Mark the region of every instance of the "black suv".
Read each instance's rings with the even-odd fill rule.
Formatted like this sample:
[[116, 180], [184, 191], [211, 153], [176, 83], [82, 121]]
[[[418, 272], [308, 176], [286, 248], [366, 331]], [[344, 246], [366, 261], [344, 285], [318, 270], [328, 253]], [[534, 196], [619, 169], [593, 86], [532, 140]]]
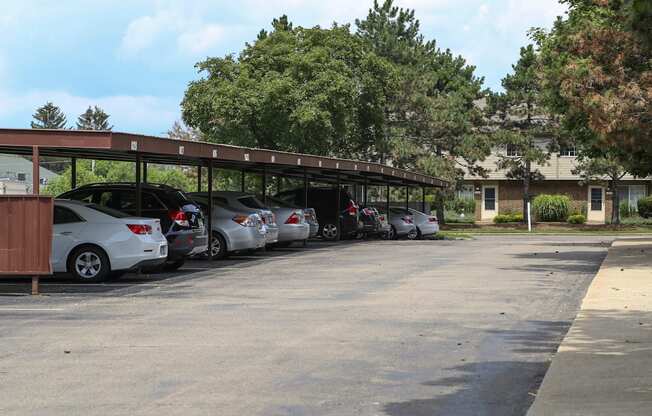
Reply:
[[[145, 217], [159, 219], [161, 223], [162, 230], [168, 241], [168, 258], [165, 264], [165, 269], [172, 270], [181, 267], [188, 256], [204, 253], [207, 249], [208, 240], [203, 215], [199, 207], [180, 190], [165, 185], [149, 184], [142, 184], [141, 216]], [[136, 212], [136, 183], [97, 183], [82, 186], [58, 196], [58, 198], [82, 201], [104, 206], [135, 216]]]
[[302, 188], [280, 192], [274, 197], [295, 206], [307, 206], [315, 209], [319, 226], [319, 235], [328, 240], [336, 240], [342, 238], [356, 236], [362, 229], [362, 225], [359, 220], [359, 209], [352, 197], [346, 190], [340, 188], [340, 206], [338, 211], [336, 206], [337, 192], [336, 188], [317, 188], [308, 188], [307, 199], [307, 205], [305, 199], [305, 190]]

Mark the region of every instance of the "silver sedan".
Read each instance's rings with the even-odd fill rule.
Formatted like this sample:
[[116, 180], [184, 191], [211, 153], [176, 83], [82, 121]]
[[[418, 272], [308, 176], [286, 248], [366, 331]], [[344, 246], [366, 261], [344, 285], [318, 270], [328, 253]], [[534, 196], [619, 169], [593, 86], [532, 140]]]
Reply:
[[389, 213], [389, 222], [391, 226], [389, 233], [389, 239], [397, 239], [401, 237], [405, 237], [409, 239], [416, 239], [418, 235], [417, 228], [412, 217], [410, 212], [403, 208], [390, 208]]
[[[212, 223], [212, 232], [210, 254], [214, 260], [226, 257], [230, 253], [240, 251], [253, 250], [265, 247], [266, 241], [267, 228], [257, 210], [249, 209], [235, 209], [224, 205], [219, 198], [213, 198]], [[194, 193], [189, 195], [199, 204], [202, 210], [207, 214], [208, 198], [206, 193]]]
[[409, 211], [417, 228], [417, 238], [420, 239], [424, 237], [437, 234], [439, 231], [439, 225], [437, 217], [415, 210], [410, 208]]
[[276, 244], [278, 241], [279, 228], [274, 213], [252, 194], [240, 192], [228, 191], [219, 191], [213, 193], [214, 197], [223, 205], [236, 210], [256, 210], [261, 217], [267, 229], [266, 238], [267, 245]]
[[304, 210], [290, 205], [282, 201], [268, 197], [267, 200], [267, 206], [275, 215], [279, 229], [278, 240], [277, 246], [287, 246], [295, 242], [304, 242], [310, 237], [310, 226], [306, 221]]

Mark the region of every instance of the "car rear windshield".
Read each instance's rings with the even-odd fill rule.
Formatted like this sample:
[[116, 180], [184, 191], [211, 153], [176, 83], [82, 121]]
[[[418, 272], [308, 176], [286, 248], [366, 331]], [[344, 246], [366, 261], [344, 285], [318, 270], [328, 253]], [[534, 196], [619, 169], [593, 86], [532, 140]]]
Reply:
[[168, 196], [170, 196], [175, 202], [179, 204], [179, 206], [183, 206], [192, 203], [186, 196], [183, 192], [179, 191], [169, 192]]
[[240, 197], [242, 198], [238, 198], [239, 202], [243, 204], [245, 206], [249, 208], [256, 209], [265, 209], [266, 207], [262, 204], [254, 197]]
[[124, 213], [105, 206], [102, 206], [94, 204], [88, 204], [87, 207], [89, 208], [110, 216], [116, 218], [124, 218], [129, 217], [129, 215]]

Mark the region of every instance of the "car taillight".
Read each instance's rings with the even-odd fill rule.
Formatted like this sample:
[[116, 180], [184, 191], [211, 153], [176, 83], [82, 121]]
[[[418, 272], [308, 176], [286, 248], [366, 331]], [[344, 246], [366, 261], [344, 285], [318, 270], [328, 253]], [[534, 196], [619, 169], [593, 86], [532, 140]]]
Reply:
[[358, 206], [356, 205], [354, 201], [350, 200], [345, 210], [352, 216], [357, 215], [358, 210]]
[[300, 214], [299, 216], [297, 213], [298, 212], [295, 212], [291, 214], [286, 221], [285, 224], [300, 224], [301, 222]]
[[253, 227], [257, 226], [257, 217], [253, 215], [238, 215], [233, 218], [233, 221], [245, 227]]
[[411, 216], [406, 216], [401, 219], [406, 223], [411, 224], [413, 223], [413, 220]]
[[152, 234], [152, 228], [150, 225], [142, 224], [127, 224], [127, 226], [134, 234], [141, 235]]
[[438, 219], [435, 217], [430, 216], [428, 219], [429, 222], [434, 223], [438, 223]]
[[185, 213], [182, 211], [176, 210], [174, 210], [169, 212], [169, 216], [172, 221], [178, 225], [182, 227], [190, 227], [190, 224]]

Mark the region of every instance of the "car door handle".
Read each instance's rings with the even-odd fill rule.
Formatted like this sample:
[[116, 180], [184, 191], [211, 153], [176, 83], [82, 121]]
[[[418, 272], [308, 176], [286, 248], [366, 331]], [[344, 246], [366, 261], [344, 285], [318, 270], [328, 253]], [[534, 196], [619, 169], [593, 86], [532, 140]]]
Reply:
[[71, 235], [74, 233], [71, 231], [66, 231], [59, 233], [62, 235], [69, 236], [67, 235]]

